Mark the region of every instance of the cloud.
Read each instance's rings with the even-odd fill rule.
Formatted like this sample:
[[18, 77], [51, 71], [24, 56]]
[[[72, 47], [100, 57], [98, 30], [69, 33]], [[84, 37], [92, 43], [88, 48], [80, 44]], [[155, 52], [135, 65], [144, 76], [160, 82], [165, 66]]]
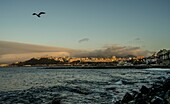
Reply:
[[142, 39], [140, 38], [135, 38], [136, 41], [140, 41]]
[[25, 61], [34, 57], [38, 58], [36, 57], [50, 56], [58, 57], [65, 56], [70, 56], [70, 53], [66, 52], [41, 52], [37, 53], [29, 53], [15, 54], [9, 54], [1, 55], [0, 59], [0, 63], [12, 63], [16, 62]]
[[24, 61], [29, 59], [33, 57], [51, 56], [55, 56], [57, 57], [62, 56], [81, 57], [109, 57], [113, 56], [122, 57], [129, 55], [138, 56], [149, 56], [153, 54], [153, 52], [146, 50], [142, 50], [141, 47], [126, 46], [116, 45], [118, 44], [110, 45], [106, 45], [100, 49], [95, 49], [90, 51], [88, 50], [77, 50], [66, 48], [57, 47], [53, 47], [37, 45], [21, 43], [14, 42], [0, 41], [0, 63], [12, 63], [18, 61]]
[[69, 52], [73, 51], [72, 49], [57, 47], [44, 46], [40, 45], [27, 44], [23, 43], [13, 42], [4, 41], [0, 41], [0, 48], [1, 52], [0, 50], [0, 55], [7, 54], [14, 54], [29, 53], [44, 52], [63, 52], [67, 51], [65, 52]]
[[53, 47], [37, 45], [21, 43], [13, 42], [4, 41], [0, 41], [0, 63], [9, 63], [13, 62], [26, 60], [33, 57], [39, 57], [47, 55], [50, 56], [70, 56], [71, 54], [76, 52], [76, 50], [65, 48], [57, 47]]
[[80, 43], [89, 41], [89, 38], [84, 38], [78, 41]]
[[82, 52], [79, 54], [76, 55], [79, 57], [89, 57], [87, 56], [94, 57], [112, 57], [110, 56], [124, 57], [129, 55], [138, 56], [148, 56], [152, 54], [153, 52], [147, 50], [143, 50], [139, 47], [127, 46], [115, 45], [109, 46], [110, 45], [106, 46], [105, 46], [101, 49], [90, 51], [86, 51]]

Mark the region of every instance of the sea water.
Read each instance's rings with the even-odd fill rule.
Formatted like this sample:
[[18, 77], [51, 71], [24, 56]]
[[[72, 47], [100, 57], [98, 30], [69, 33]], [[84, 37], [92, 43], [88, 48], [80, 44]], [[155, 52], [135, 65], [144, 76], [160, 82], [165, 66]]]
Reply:
[[[15, 91], [25, 91], [30, 89], [34, 89], [38, 88], [43, 90], [46, 89], [51, 89], [55, 87], [58, 88], [59, 85], [61, 89], [57, 89], [58, 93], [68, 97], [62, 102], [69, 103], [80, 103], [78, 104], [85, 103], [104, 103], [113, 102], [117, 100], [121, 99], [126, 92], [130, 92], [133, 90], [138, 91], [141, 87], [143, 85], [150, 87], [155, 81], [162, 80], [166, 78], [170, 75], [170, 69], [159, 69], [161, 68], [153, 69], [42, 69], [34, 67], [13, 67], [9, 68], [0, 68], [0, 93], [3, 97], [2, 92], [8, 92], [13, 91], [15, 94]], [[48, 93], [52, 93], [47, 91], [45, 94], [49, 97]], [[44, 100], [44, 102], [50, 102], [50, 100]]]

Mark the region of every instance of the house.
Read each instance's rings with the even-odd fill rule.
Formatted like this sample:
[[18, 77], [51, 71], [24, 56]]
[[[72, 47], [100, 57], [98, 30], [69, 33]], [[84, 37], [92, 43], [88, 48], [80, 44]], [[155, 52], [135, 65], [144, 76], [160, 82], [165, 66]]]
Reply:
[[158, 62], [160, 64], [166, 65], [170, 65], [170, 50], [162, 49], [164, 50], [160, 50], [157, 54]]
[[154, 56], [149, 56], [151, 57], [147, 57], [145, 60], [146, 64], [156, 64], [157, 62], [157, 58]]

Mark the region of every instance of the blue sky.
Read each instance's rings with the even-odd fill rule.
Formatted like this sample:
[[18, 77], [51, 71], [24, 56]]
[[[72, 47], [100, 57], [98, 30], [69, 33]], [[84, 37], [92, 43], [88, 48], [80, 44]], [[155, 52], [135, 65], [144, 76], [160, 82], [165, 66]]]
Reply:
[[[60, 47], [76, 49], [96, 49], [101, 48], [108, 45], [114, 45], [116, 44], [124, 46], [131, 46], [140, 47], [143, 49], [157, 51], [164, 48], [170, 49], [170, 11], [170, 0], [0, 0], [0, 40], [11, 41], [16, 42], [36, 44], [43, 45]], [[41, 10], [47, 13], [40, 18], [32, 15], [33, 12], [40, 12]], [[85, 39], [87, 40], [80, 43], [79, 41]]]

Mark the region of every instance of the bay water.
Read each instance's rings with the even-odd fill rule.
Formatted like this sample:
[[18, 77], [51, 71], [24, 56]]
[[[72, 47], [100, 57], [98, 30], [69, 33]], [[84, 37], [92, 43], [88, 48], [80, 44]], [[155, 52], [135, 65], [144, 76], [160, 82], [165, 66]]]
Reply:
[[[0, 92], [1, 96], [2, 96], [8, 92], [17, 93], [19, 92], [17, 91], [29, 91], [29, 89], [39, 89], [43, 90], [58, 88], [58, 89], [54, 91], [61, 96], [65, 96], [66, 97], [63, 101], [63, 103], [68, 104], [72, 104], [77, 103], [75, 104], [90, 103], [96, 104], [99, 103], [113, 103], [118, 100], [122, 98], [126, 92], [137, 91], [144, 85], [145, 86], [150, 87], [156, 81], [164, 80], [166, 78], [170, 76], [170, 69], [153, 68], [149, 69], [42, 69], [35, 67], [10, 67], [8, 68], [0, 68]], [[51, 102], [51, 100], [45, 99], [44, 101], [43, 99], [43, 104], [47, 103], [47, 104]], [[51, 95], [48, 95], [49, 91], [48, 90], [45, 94], [52, 97]], [[36, 94], [38, 95], [36, 96], [42, 96], [40, 95]], [[52, 90], [49, 92], [52, 93]]]

